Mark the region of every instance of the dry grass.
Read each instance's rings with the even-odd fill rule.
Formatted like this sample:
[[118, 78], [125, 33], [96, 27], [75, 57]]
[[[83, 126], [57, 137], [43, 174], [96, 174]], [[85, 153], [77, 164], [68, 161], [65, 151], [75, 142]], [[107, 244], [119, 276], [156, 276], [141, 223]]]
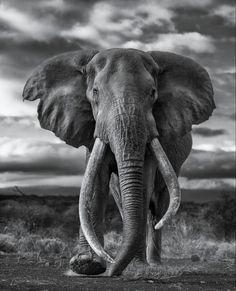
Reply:
[[[172, 220], [164, 229], [163, 232], [162, 247], [163, 253], [162, 257], [166, 259], [174, 258], [177, 259], [191, 259], [192, 255], [197, 255], [201, 261], [218, 260], [231, 260], [235, 258], [236, 250], [236, 244], [235, 240], [228, 242], [224, 240], [219, 240], [215, 237], [209, 224], [205, 221], [200, 221], [196, 219], [189, 220], [185, 215]], [[112, 231], [105, 235], [105, 246], [107, 251], [114, 256], [115, 256], [122, 242], [122, 236], [116, 232]]]
[[[55, 258], [62, 257], [69, 258], [77, 251], [78, 219], [77, 205], [73, 204], [65, 206], [57, 201], [57, 208], [47, 205], [43, 205], [37, 202], [26, 205], [17, 201], [10, 200], [0, 204], [0, 251], [7, 253], [16, 253], [20, 256], [34, 256], [40, 258], [45, 256]], [[201, 262], [208, 261], [227, 260], [232, 261], [235, 257], [235, 239], [226, 242], [224, 238], [219, 239], [215, 233], [214, 226], [204, 218], [203, 208], [199, 206], [199, 211], [194, 217], [188, 207], [184, 211], [180, 211], [173, 221], [165, 227], [163, 233], [163, 257], [166, 259], [172, 258], [177, 259], [191, 259], [191, 255], [197, 255]], [[112, 227], [108, 227], [113, 230], [105, 234], [105, 247], [109, 253], [115, 256], [122, 242], [122, 237], [120, 233], [121, 224], [112, 211], [113, 215], [109, 216], [113, 219], [106, 222], [108, 225], [112, 220]], [[135, 273], [137, 277], [143, 275], [150, 277], [154, 274], [168, 274], [171, 276], [183, 272], [182, 267], [176, 266], [168, 266], [168, 270], [163, 267], [152, 267], [131, 265], [127, 270], [128, 273], [137, 269]], [[50, 203], [54, 205], [54, 201]]]
[[236, 248], [235, 240], [228, 242], [224, 240], [225, 239], [220, 240], [215, 237], [210, 225], [205, 221], [199, 221], [198, 219], [194, 219], [190, 220], [182, 217], [178, 219], [175, 219], [164, 229], [163, 234], [163, 256], [167, 258], [189, 258], [193, 255], [197, 255], [201, 260], [210, 260], [233, 259], [235, 256], [235, 246]]

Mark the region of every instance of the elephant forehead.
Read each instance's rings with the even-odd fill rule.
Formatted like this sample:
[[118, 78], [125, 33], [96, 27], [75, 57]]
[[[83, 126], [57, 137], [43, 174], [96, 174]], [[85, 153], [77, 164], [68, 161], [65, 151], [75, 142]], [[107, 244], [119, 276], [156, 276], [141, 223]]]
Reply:
[[103, 51], [97, 54], [94, 58], [92, 62], [92, 64], [96, 66], [98, 69], [102, 69], [107, 65], [112, 68], [117, 70], [121, 68], [128, 68], [131, 66], [141, 66], [143, 62], [143, 58], [144, 52], [138, 50], [130, 49], [111, 49], [109, 50]]

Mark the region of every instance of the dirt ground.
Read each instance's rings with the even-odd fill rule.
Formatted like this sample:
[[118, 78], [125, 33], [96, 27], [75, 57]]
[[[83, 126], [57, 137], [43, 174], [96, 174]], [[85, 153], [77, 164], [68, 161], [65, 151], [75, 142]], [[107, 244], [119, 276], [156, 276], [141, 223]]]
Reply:
[[[230, 264], [225, 262], [211, 263], [198, 262], [194, 263], [190, 260], [184, 264], [189, 270], [178, 274], [170, 276], [163, 276], [159, 278], [131, 278], [124, 276], [113, 278], [102, 276], [93, 276], [89, 277], [81, 276], [69, 276], [68, 265], [68, 261], [53, 262], [45, 260], [40, 262], [33, 259], [29, 259], [19, 258], [15, 255], [0, 255], [0, 291], [20, 290], [25, 291], [29, 290], [32, 291], [71, 290], [81, 291], [98, 290], [114, 291], [131, 290], [154, 290], [158, 291], [171, 290], [189, 290], [193, 291], [210, 290], [236, 290], [235, 280], [236, 276], [235, 271], [235, 267], [232, 262]], [[173, 259], [171, 262], [167, 262], [166, 268], [171, 265], [176, 264], [183, 264], [183, 260], [179, 262]], [[189, 269], [187, 264], [192, 265]], [[197, 267], [203, 264], [206, 266]], [[210, 271], [206, 272], [206, 267]]]

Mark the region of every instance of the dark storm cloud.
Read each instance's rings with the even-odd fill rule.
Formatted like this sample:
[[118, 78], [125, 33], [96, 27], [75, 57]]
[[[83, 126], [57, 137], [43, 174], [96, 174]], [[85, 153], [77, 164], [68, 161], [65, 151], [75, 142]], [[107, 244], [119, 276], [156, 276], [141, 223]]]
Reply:
[[85, 165], [85, 156], [83, 151], [71, 147], [63, 143], [57, 144], [30, 138], [26, 139], [20, 138], [16, 139], [4, 137], [0, 139], [0, 173], [9, 172], [42, 173], [50, 173], [56, 175], [62, 175], [83, 174]]
[[55, 38], [47, 42], [40, 42], [36, 40], [31, 39], [24, 42], [16, 42], [12, 40], [12, 42], [6, 41], [1, 43], [0, 50], [0, 54], [7, 55], [7, 61], [5, 71], [5, 76], [9, 75], [12, 77], [25, 78], [28, 73], [36, 66], [46, 59], [55, 55], [62, 53], [66, 51], [70, 51], [82, 49], [77, 40], [69, 41], [62, 38]]
[[[142, 2], [144, 1], [124, 1], [53, 0], [31, 1], [27, 0], [10, 0], [0, 2], [0, 62], [3, 76], [25, 80], [29, 73], [34, 67], [47, 58], [62, 52], [85, 48], [132, 47], [147, 50], [169, 50], [192, 57], [203, 65], [210, 69], [216, 94], [215, 96], [217, 105], [232, 103], [233, 87], [232, 82], [233, 78], [224, 73], [216, 75], [215, 71], [225, 65], [231, 65], [234, 54], [234, 47], [232, 41], [234, 34], [234, 27], [231, 23], [233, 4], [229, 1], [208, 0], [202, 1], [184, 0], [176, 1], [166, 0]], [[226, 99], [222, 101], [222, 90], [227, 91]]]
[[61, 32], [71, 28], [77, 22], [83, 23], [88, 18], [91, 8], [96, 1], [75, 1], [51, 0], [34, 1], [24, 0], [20, 1], [14, 0], [0, 2], [0, 57], [1, 67], [5, 77], [24, 78], [34, 67], [47, 58], [63, 52], [77, 50], [90, 45], [89, 41], [74, 39], [70, 39], [61, 36]]
[[199, 128], [195, 128], [191, 131], [195, 134], [198, 135], [205, 137], [214, 137], [216, 136], [228, 134], [226, 133], [228, 132], [224, 129], [212, 129], [205, 127], [201, 127]]
[[[209, 24], [214, 17], [210, 15], [213, 1], [162, 1], [158, 2], [150, 1], [146, 5], [141, 1], [131, 1], [78, 1], [52, 0], [32, 1], [26, 0], [20, 1], [12, 0], [3, 1], [2, 7], [3, 11], [2, 16], [3, 27], [9, 27], [5, 30], [10, 34], [2, 37], [0, 54], [5, 55], [11, 62], [8, 66], [19, 68], [26, 70], [32, 68], [44, 59], [60, 52], [77, 49], [81, 47], [103, 47], [132, 45], [145, 50], [145, 45], [150, 42], [149, 47], [171, 50], [181, 51], [189, 55], [192, 49], [196, 54], [206, 51], [207, 55], [214, 50], [208, 47], [212, 42], [206, 38], [211, 35], [215, 32], [226, 37], [227, 33], [220, 33], [219, 30], [225, 25], [219, 24], [219, 28], [215, 29], [215, 22]], [[197, 43], [202, 42], [202, 50], [194, 48]], [[200, 34], [185, 35], [192, 32]], [[19, 24], [14, 22], [20, 18]], [[168, 37], [169, 32], [175, 32]], [[18, 74], [12, 70], [12, 74]], [[207, 32], [208, 27], [211, 31]], [[30, 25], [26, 26], [29, 21]]]
[[77, 163], [73, 161], [61, 158], [60, 159], [56, 159], [48, 157], [43, 158], [45, 159], [37, 160], [32, 160], [31, 162], [19, 161], [10, 161], [1, 163], [0, 168], [0, 173], [7, 172], [17, 172], [32, 173], [36, 173], [40, 174], [47, 173], [58, 175], [62, 175], [83, 174], [84, 172], [84, 168], [83, 168]]
[[223, 17], [219, 15], [215, 15], [212, 13], [213, 9], [197, 8], [198, 9], [191, 7], [183, 8], [182, 7], [175, 10], [176, 14], [173, 20], [178, 31], [187, 32], [195, 31], [201, 33], [205, 35], [209, 35], [217, 39], [232, 37], [234, 34], [234, 25], [228, 25], [226, 21]]
[[214, 152], [207, 151], [193, 150], [190, 156], [184, 166], [181, 172], [181, 176], [185, 177], [189, 179], [202, 179], [223, 178], [235, 178], [236, 169], [235, 160], [235, 152], [218, 151]]

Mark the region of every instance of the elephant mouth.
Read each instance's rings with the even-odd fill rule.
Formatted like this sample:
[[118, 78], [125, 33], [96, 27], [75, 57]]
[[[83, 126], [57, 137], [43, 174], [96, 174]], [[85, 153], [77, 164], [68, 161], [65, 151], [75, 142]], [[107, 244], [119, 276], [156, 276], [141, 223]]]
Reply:
[[[104, 142], [97, 137], [95, 141], [93, 149], [88, 162], [81, 187], [79, 203], [79, 214], [82, 231], [89, 244], [96, 254], [112, 264], [115, 264], [117, 269], [122, 269], [121, 273], [125, 267], [119, 267], [119, 252], [116, 260], [109, 255], [104, 249], [99, 240], [95, 232], [91, 218], [91, 204], [96, 175], [101, 168], [107, 146]], [[156, 160], [158, 169], [161, 173], [166, 184], [169, 194], [169, 205], [167, 211], [161, 219], [155, 226], [156, 230], [161, 228], [171, 217], [175, 215], [179, 207], [181, 199], [181, 193], [177, 177], [173, 168], [160, 143], [157, 137], [154, 137], [148, 145], [148, 146]], [[112, 275], [116, 273], [114, 270]]]

